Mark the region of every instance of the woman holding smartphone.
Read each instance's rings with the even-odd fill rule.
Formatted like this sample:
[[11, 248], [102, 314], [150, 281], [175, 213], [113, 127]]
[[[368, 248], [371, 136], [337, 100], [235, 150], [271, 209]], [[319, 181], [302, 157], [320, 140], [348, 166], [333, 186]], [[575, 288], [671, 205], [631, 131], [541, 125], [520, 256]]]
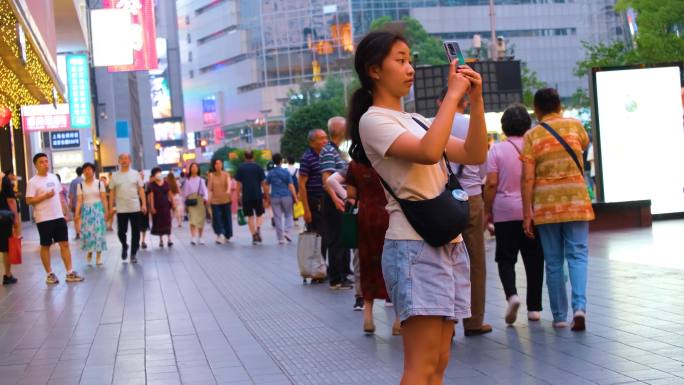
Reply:
[[[389, 227], [386, 233], [382, 257], [382, 265], [385, 282], [402, 324], [402, 335], [404, 347], [404, 370], [401, 385], [441, 384], [448, 362], [455, 319], [470, 317], [470, 290], [468, 254], [459, 234], [443, 246], [432, 246], [414, 229], [395, 196], [401, 201], [428, 201], [444, 194], [448, 180], [443, 154], [451, 161], [461, 164], [480, 164], [486, 160], [487, 140], [480, 75], [466, 66], [458, 66], [456, 60], [450, 64], [447, 95], [432, 123], [422, 116], [403, 112], [401, 98], [407, 95], [413, 83], [414, 71], [410, 63], [411, 53], [406, 40], [399, 34], [386, 31], [376, 31], [368, 34], [358, 45], [355, 57], [355, 68], [362, 86], [352, 95], [348, 121], [352, 142], [351, 152], [356, 160], [373, 167], [384, 182], [388, 197]], [[469, 131], [465, 141], [450, 136], [457, 103], [467, 93], [471, 101], [471, 117]]]

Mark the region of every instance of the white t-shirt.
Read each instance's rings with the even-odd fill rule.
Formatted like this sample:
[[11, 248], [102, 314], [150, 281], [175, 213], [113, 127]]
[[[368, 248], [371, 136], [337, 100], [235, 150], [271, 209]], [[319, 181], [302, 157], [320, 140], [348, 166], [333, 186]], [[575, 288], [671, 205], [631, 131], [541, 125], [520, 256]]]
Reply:
[[57, 219], [64, 218], [60, 197], [60, 193], [63, 188], [56, 175], [49, 173], [45, 176], [34, 175], [29, 181], [27, 188], [26, 197], [38, 197], [50, 191], [54, 191], [54, 195], [50, 198], [43, 201], [37, 204], [33, 205], [33, 212], [36, 223], [40, 223]]
[[90, 204], [98, 202], [101, 202], [101, 197], [100, 193], [105, 193], [106, 189], [104, 183], [98, 180], [94, 180], [89, 184], [84, 180], [77, 185], [77, 197], [83, 194], [83, 204]]
[[117, 213], [132, 213], [141, 211], [141, 207], [139, 193], [139, 188], [143, 188], [144, 184], [137, 170], [130, 169], [126, 172], [121, 172], [121, 171], [113, 173], [111, 182], [110, 183], [110, 188], [115, 190], [115, 201]]
[[[422, 138], [426, 131], [412, 119], [416, 117], [429, 127], [431, 122], [419, 114], [412, 114], [373, 106], [360, 118], [359, 129], [362, 143], [366, 154], [375, 170], [389, 185], [400, 199], [417, 200], [433, 199], [443, 192], [447, 181], [447, 175], [443, 160], [433, 165], [424, 165], [385, 156], [387, 152], [396, 139], [404, 133], [408, 131], [418, 138]], [[417, 234], [404, 215], [397, 201], [385, 192], [388, 202], [386, 208], [390, 216], [389, 227], [384, 238], [395, 240], [423, 240], [421, 236]], [[461, 241], [460, 235], [453, 242]]]

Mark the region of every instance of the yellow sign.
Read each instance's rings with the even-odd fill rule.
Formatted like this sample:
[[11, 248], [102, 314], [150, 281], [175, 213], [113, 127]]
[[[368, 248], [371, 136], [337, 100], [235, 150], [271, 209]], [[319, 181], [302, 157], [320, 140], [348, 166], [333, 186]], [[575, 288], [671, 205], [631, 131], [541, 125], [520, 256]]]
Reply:
[[262, 153], [262, 158], [266, 160], [272, 160], [272, 151], [270, 150], [263, 150]]
[[196, 159], [196, 154], [194, 153], [186, 153], [182, 155], [183, 160], [186, 161], [192, 160]]

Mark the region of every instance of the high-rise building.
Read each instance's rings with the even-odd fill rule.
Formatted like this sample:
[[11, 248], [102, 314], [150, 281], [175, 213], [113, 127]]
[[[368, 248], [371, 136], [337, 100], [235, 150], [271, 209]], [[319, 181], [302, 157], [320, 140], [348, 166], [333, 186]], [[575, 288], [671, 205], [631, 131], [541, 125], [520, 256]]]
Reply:
[[[340, 71], [353, 51], [352, 30], [348, 0], [217, 0], [210, 2], [203, 0], [177, 0], [186, 126], [188, 131], [203, 131], [203, 135], [210, 143], [278, 149], [284, 121], [282, 107], [291, 90], [299, 90], [299, 85], [319, 81], [328, 74]], [[256, 132], [252, 137], [244, 132]]]
[[[628, 38], [624, 27], [624, 17], [614, 11], [615, 0], [494, 0], [496, 36], [503, 37], [509, 52], [516, 58], [526, 63], [529, 68], [537, 73], [539, 78], [550, 86], [558, 88], [562, 96], [570, 96], [579, 88], [587, 88], [587, 79], [579, 79], [573, 74], [576, 63], [584, 58], [583, 41], [593, 43], [614, 41]], [[356, 40], [362, 37], [368, 30], [373, 20], [383, 16], [388, 16], [395, 20], [408, 16], [418, 19], [430, 34], [441, 39], [457, 40], [465, 51], [473, 46], [473, 36], [479, 34], [483, 40], [482, 45], [486, 48], [491, 35], [489, 0], [351, 0], [352, 23]]]

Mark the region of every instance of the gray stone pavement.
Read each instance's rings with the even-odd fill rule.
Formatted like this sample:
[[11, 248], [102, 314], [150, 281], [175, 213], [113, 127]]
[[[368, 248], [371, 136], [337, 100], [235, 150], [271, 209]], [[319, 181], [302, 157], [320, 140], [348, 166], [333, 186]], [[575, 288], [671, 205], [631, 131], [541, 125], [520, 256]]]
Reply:
[[[0, 287], [0, 385], [173, 384], [398, 384], [403, 356], [400, 337], [391, 337], [392, 310], [378, 301], [375, 308], [377, 331], [374, 337], [362, 335], [362, 313], [352, 311], [353, 291], [330, 292], [325, 285], [303, 285], [296, 269], [296, 245], [277, 246], [273, 232], [267, 229], [265, 245], [252, 247], [245, 228], [238, 228], [238, 238], [228, 245], [215, 245], [211, 234], [205, 235], [207, 246], [189, 246], [188, 229], [174, 230], [174, 249], [158, 249], [156, 239], [147, 241], [151, 248], [140, 253], [141, 264], [121, 263], [120, 247], [114, 233], [108, 233], [109, 248], [103, 268], [86, 266], [84, 256], [73, 241], [75, 267], [87, 277], [84, 283], [47, 286], [37, 252], [37, 233], [29, 224], [25, 232], [24, 264], [14, 270], [20, 282], [12, 287]], [[445, 384], [684, 384], [684, 254], [681, 247], [682, 221], [657, 222], [653, 229], [592, 234], [588, 304], [588, 329], [585, 334], [553, 329], [546, 296], [543, 322], [529, 324], [524, 318], [513, 327], [504, 326], [505, 301], [493, 259], [493, 242], [488, 242], [488, 282], [487, 321], [493, 324], [494, 332], [485, 336], [465, 338], [459, 328], [453, 347]], [[63, 268], [54, 248], [53, 265], [63, 281]], [[519, 263], [519, 286], [521, 297], [525, 294], [524, 275]]]

